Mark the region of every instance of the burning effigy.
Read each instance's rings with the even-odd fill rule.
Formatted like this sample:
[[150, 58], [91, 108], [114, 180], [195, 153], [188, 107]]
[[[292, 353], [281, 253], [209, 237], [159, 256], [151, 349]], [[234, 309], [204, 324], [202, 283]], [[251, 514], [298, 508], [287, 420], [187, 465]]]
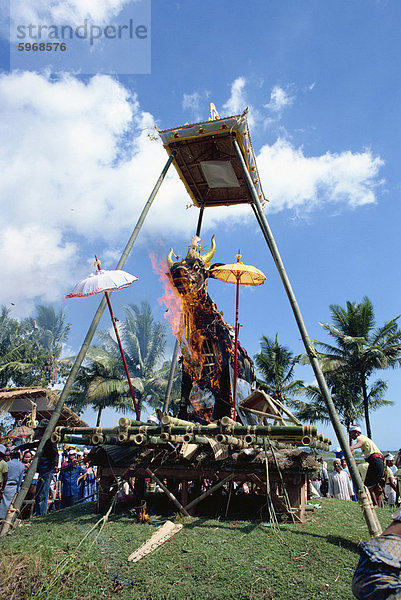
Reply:
[[[193, 236], [186, 257], [179, 261], [173, 261], [173, 248], [167, 258], [169, 270], [169, 278], [178, 298], [181, 315], [175, 334], [180, 345], [182, 378], [181, 391], [181, 401], [179, 418], [208, 423], [231, 415], [233, 400], [232, 387], [235, 346], [234, 341], [235, 333], [234, 328], [227, 323], [207, 292], [207, 279], [213, 276], [212, 270], [217, 264], [211, 264], [216, 248], [214, 235], [211, 240], [211, 248], [202, 255], [199, 237]], [[244, 394], [248, 396], [255, 381], [253, 362], [244, 349], [238, 344], [237, 357], [237, 377]]]

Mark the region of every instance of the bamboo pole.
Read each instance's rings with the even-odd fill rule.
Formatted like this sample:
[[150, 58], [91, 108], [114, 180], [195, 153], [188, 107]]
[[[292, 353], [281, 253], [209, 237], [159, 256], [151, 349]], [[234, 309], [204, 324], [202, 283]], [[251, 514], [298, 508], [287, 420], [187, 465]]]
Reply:
[[123, 417], [119, 419], [119, 427], [123, 428], [124, 429], [130, 426], [136, 426], [147, 425], [147, 423], [142, 421], [134, 420], [124, 417]]
[[284, 417], [281, 415], [276, 415], [253, 409], [246, 407], [241, 406], [240, 409], [243, 411], [251, 413], [261, 417], [274, 419], [280, 421], [287, 421], [294, 422], [293, 420], [288, 417]]
[[56, 427], [54, 432], [62, 437], [66, 435], [92, 435], [97, 433], [102, 434], [113, 434], [117, 436], [120, 431], [119, 427]]
[[[139, 426], [129, 427], [123, 430], [116, 428], [81, 428], [82, 432], [77, 428], [72, 428], [75, 436], [92, 434], [91, 439], [95, 445], [104, 443], [108, 440], [115, 439], [115, 443], [122, 443], [135, 442], [135, 436], [155, 437], [159, 436], [161, 441], [170, 441], [176, 443], [190, 442], [202, 444], [209, 443], [206, 436], [215, 437], [217, 441], [231, 439], [231, 445], [239, 445], [239, 435], [247, 445], [263, 445], [263, 436], [269, 436], [282, 447], [291, 446], [307, 446], [318, 449], [329, 450], [329, 443], [320, 440], [323, 436], [313, 437], [309, 435], [301, 435], [304, 428], [279, 426], [275, 427], [259, 425], [255, 426], [247, 426], [237, 425], [232, 432], [230, 424], [223, 433], [220, 426], [205, 426], [192, 424], [192, 426], [174, 425], [163, 428], [156, 426]], [[58, 429], [53, 435], [53, 440], [59, 442], [64, 440], [69, 434], [68, 428], [63, 428], [63, 433], [59, 434]], [[88, 443], [88, 441], [81, 441], [76, 437], [76, 443]], [[141, 438], [143, 445], [147, 443], [145, 439]], [[219, 443], [228, 443], [226, 440]]]
[[164, 403], [163, 408], [163, 413], [167, 412], [170, 402], [171, 391], [172, 389], [175, 371], [177, 363], [178, 356], [180, 348], [178, 340], [176, 340], [175, 343], [172, 357], [170, 370], [168, 382], [166, 390]]
[[290, 501], [288, 496], [286, 487], [283, 478], [282, 474], [277, 458], [276, 454], [269, 437], [264, 438], [264, 443], [265, 457], [266, 459], [266, 439], [267, 439], [273, 459], [275, 464], [276, 470], [279, 475], [280, 481], [284, 494], [285, 502], [287, 506], [288, 511], [291, 515], [292, 522], [295, 523], [295, 520]]
[[237, 425], [233, 429], [231, 425], [223, 428], [219, 425], [203, 425], [191, 423], [190, 425], [148, 426], [130, 426], [123, 430], [119, 428], [102, 427], [96, 428], [63, 428], [57, 429], [56, 433], [62, 437], [66, 435], [108, 434], [120, 438], [123, 443], [129, 437], [137, 434], [152, 435], [158, 435], [162, 434], [171, 435], [209, 435], [214, 436], [220, 433], [227, 435], [233, 433], [235, 437], [248, 435], [259, 436], [267, 435], [279, 441], [293, 440], [295, 442], [300, 444], [304, 441], [313, 440], [317, 443], [321, 441], [316, 436], [316, 428], [308, 426], [299, 427], [293, 426], [253, 425], [251, 426]]
[[83, 437], [79, 438], [78, 436], [66, 436], [63, 441], [64, 443], [69, 444], [75, 444], [87, 446], [87, 445], [91, 445], [91, 441], [90, 437]]
[[150, 468], [147, 468], [146, 471], [149, 476], [153, 478], [156, 482], [166, 494], [169, 498], [175, 505], [182, 514], [187, 517], [191, 517], [187, 511], [172, 493], [155, 474], [155, 473], [152, 472]]
[[204, 436], [194, 435], [188, 433], [181, 436], [184, 443], [192, 443], [201, 445], [205, 445], [209, 444], [209, 440], [210, 438]]
[[215, 439], [219, 443], [226, 445], [228, 445], [239, 448], [248, 448], [249, 444], [244, 440], [240, 439], [236, 437], [222, 434], [217, 434]]
[[363, 483], [357, 468], [355, 460], [350, 450], [348, 442], [341, 425], [318, 359], [317, 353], [311, 342], [300, 310], [274, 238], [266, 218], [255, 187], [237, 141], [233, 138], [233, 144], [240, 163], [253, 200], [251, 205], [274, 261], [281, 279], [293, 312], [306, 351], [323, 397], [335, 432], [340, 446], [346, 459], [358, 497], [364, 498], [361, 502], [365, 519], [371, 536], [379, 536], [381, 531], [370, 507], [366, 504], [364, 496], [366, 494]]
[[189, 504], [185, 506], [185, 510], [189, 511], [191, 509], [203, 500], [208, 496], [213, 493], [219, 489], [228, 482], [232, 480], [233, 479], [235, 475], [234, 474], [230, 474], [224, 479], [219, 482], [214, 486], [189, 503]]
[[[86, 355], [107, 304], [105, 296], [103, 296], [89, 328], [83, 343], [70, 372], [58, 401], [50, 418], [49, 423], [40, 442], [35, 455], [27, 472], [23, 483], [15, 501], [13, 508], [15, 509], [14, 516], [18, 513], [28, 492], [34, 476], [37, 470], [38, 463], [43, 451], [44, 447], [54, 430], [61, 414], [65, 402], [70, 392], [77, 375], [79, 369]], [[129, 255], [136, 240], [155, 197], [164, 179], [171, 164], [175, 157], [176, 153], [174, 150], [170, 155], [147, 201], [144, 207], [136, 225], [122, 254], [116, 268], [118, 270], [122, 269]], [[0, 537], [5, 535], [8, 531], [10, 524], [6, 527], [3, 527], [0, 533]]]
[[109, 435], [95, 434], [93, 434], [90, 439], [91, 439], [91, 445], [98, 445], [102, 444], [107, 445], [118, 445], [118, 441], [117, 438]]

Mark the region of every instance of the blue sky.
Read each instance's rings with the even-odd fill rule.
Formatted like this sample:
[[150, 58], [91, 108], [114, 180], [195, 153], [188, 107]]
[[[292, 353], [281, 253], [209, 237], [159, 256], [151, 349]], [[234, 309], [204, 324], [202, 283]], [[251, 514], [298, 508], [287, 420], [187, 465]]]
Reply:
[[[248, 106], [251, 135], [265, 194], [270, 201], [265, 209], [311, 338], [326, 339], [319, 322], [329, 322], [329, 305], [361, 300], [366, 294], [374, 304], [378, 325], [400, 313], [399, 271], [400, 178], [399, 169], [400, 125], [401, 7], [396, 1], [274, 1], [167, 2], [152, 0], [150, 74], [107, 74], [100, 60], [91, 75], [37, 68], [10, 70], [5, 12], [1, 40], [0, 108], [3, 118], [0, 132], [1, 202], [0, 266], [2, 274], [1, 303], [11, 307], [13, 315], [23, 317], [33, 313], [35, 303], [53, 303], [56, 308], [62, 307], [72, 327], [67, 352], [77, 352], [99, 302], [97, 298], [65, 300], [63, 295], [92, 270], [94, 252], [102, 258], [104, 268], [114, 268], [144, 204], [168, 156], [155, 138], [155, 125], [162, 129], [209, 118], [209, 102], [214, 102], [221, 116], [241, 113]], [[268, 277], [261, 288], [240, 290], [241, 342], [252, 356], [259, 350], [260, 335], [275, 336], [297, 354], [304, 348], [279, 277], [249, 206], [206, 210], [202, 238], [204, 244], [216, 233], [216, 261], [231, 262], [240, 246], [244, 262], [260, 267]], [[198, 210], [190, 207], [184, 187], [171, 168], [125, 268], [139, 277], [139, 282], [111, 297], [116, 316], [123, 317], [122, 306], [148, 299], [157, 318], [164, 319], [164, 308], [158, 302], [164, 290], [149, 260], [151, 250], [164, 259], [171, 245], [182, 256], [196, 227]], [[62, 1], [26, 0], [12, 17], [54, 22], [57, 17], [79, 25], [85, 17], [107, 24], [134, 9], [131, 0]], [[390, 385], [387, 396], [395, 405], [372, 414], [374, 440], [385, 449], [401, 446], [401, 371], [381, 373]], [[234, 321], [234, 288], [212, 280], [208, 290], [229, 323]], [[314, 378], [310, 367], [299, 368], [298, 376], [310, 383]], [[120, 46], [121, 65], [126, 65], [126, 50]], [[322, 431], [335, 440], [331, 427], [319, 427]], [[100, 327], [109, 328], [109, 317], [105, 314]], [[119, 417], [108, 415], [109, 423]]]

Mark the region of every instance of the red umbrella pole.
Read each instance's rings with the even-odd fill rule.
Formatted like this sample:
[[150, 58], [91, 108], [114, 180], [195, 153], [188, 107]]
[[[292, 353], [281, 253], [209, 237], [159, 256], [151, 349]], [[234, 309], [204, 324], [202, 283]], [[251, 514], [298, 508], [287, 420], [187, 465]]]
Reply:
[[[115, 319], [112, 309], [111, 303], [109, 297], [109, 295], [106, 291], [105, 294], [111, 318], [116, 336], [122, 359], [129, 386], [131, 397], [133, 401], [135, 411], [137, 420], [140, 421], [140, 416], [132, 385], [130, 376], [124, 353]], [[100, 263], [96, 256], [96, 264], [99, 271], [101, 270]]]
[[238, 323], [239, 301], [239, 287], [240, 275], [237, 275], [236, 292], [236, 305], [235, 328], [235, 343], [234, 366], [234, 371], [233, 394], [233, 420], [236, 421], [236, 403], [237, 381], [237, 370], [238, 348], [238, 327], [239, 327]]

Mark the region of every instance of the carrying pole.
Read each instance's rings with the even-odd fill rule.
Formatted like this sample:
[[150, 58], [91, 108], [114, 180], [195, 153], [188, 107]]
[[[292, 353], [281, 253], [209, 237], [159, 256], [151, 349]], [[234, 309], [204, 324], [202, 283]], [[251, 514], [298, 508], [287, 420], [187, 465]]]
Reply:
[[[13, 510], [13, 521], [20, 510], [24, 501], [34, 476], [37, 470], [37, 466], [45, 444], [50, 438], [55, 428], [61, 414], [63, 407], [77, 375], [79, 369], [86, 355], [107, 304], [105, 295], [101, 301], [90, 326], [80, 350], [76, 358], [57, 403], [52, 414], [48, 425], [40, 442], [36, 453], [32, 461], [20, 490], [13, 505], [11, 504], [9, 510]], [[170, 155], [147, 201], [125, 248], [121, 256], [116, 268], [118, 270], [122, 269], [130, 253], [152, 204], [157, 193], [176, 154], [174, 150]], [[11, 523], [5, 522], [0, 532], [0, 537], [4, 536], [9, 530]]]
[[311, 342], [304, 323], [303, 318], [286, 272], [276, 243], [266, 218], [255, 187], [237, 141], [234, 138], [233, 143], [253, 200], [251, 205], [277, 268], [291, 306], [306, 351], [328, 411], [330, 419], [339, 443], [347, 462], [352, 480], [371, 536], [378, 536], [382, 531], [369, 498], [369, 494], [363, 483], [357, 468], [355, 460], [350, 450], [348, 442], [342, 427], [317, 357], [317, 353]]
[[[140, 421], [140, 415], [133, 388], [124, 352], [119, 333], [115, 317], [112, 308], [109, 296], [109, 292], [105, 291], [105, 296], [114, 330], [119, 348], [121, 356], [129, 387], [131, 397], [136, 415], [137, 420]], [[96, 255], [95, 256], [96, 264], [98, 271], [101, 271], [100, 261], [98, 259]]]
[[168, 382], [166, 390], [164, 403], [163, 408], [163, 414], [167, 414], [168, 409], [170, 402], [171, 391], [173, 384], [174, 376], [180, 347], [177, 339], [175, 342], [172, 358]]

